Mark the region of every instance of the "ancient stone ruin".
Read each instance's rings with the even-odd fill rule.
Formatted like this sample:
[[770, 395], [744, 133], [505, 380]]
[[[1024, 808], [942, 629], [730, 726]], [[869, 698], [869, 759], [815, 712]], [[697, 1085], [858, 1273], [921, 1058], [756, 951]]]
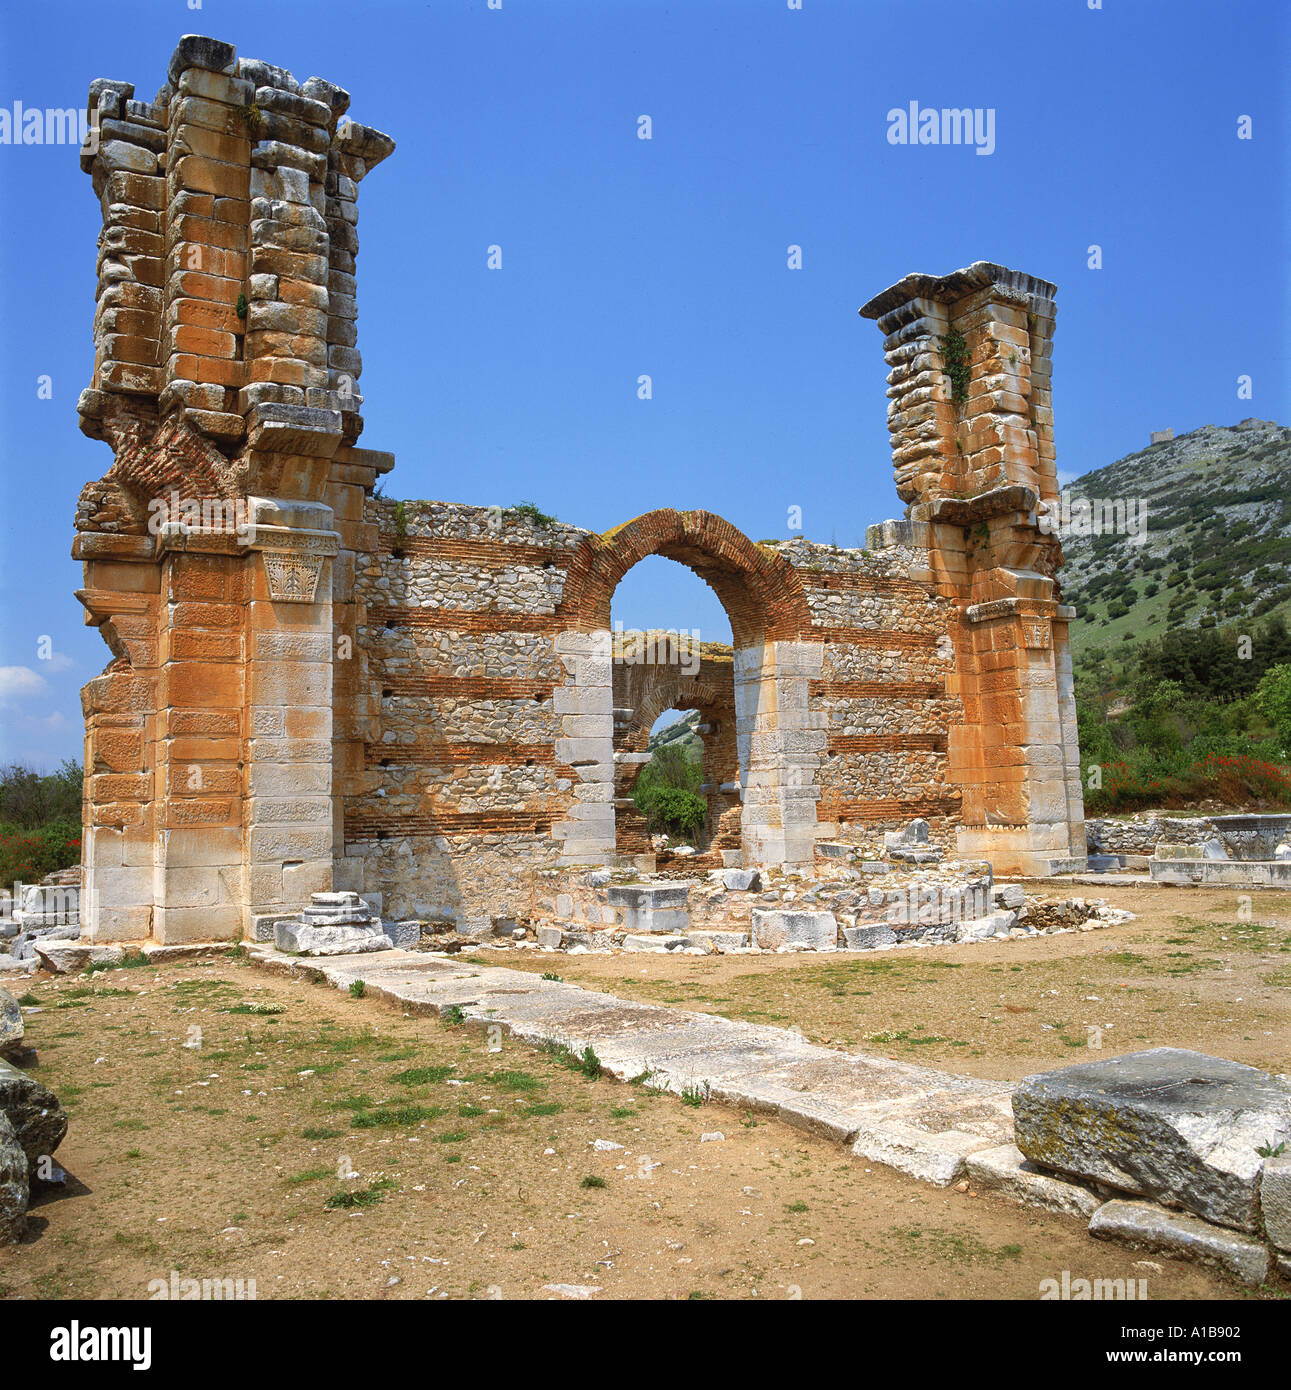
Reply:
[[[1055, 286], [986, 261], [944, 276], [910, 275], [863, 306], [884, 337], [895, 482], [907, 516], [870, 528], [863, 552], [797, 541], [755, 543], [718, 515], [661, 508], [602, 534], [521, 511], [376, 496], [394, 457], [363, 448], [356, 296], [358, 184], [395, 148], [391, 138], [348, 119], [349, 93], [318, 77], [304, 81], [208, 37], [180, 42], [158, 95], [140, 102], [129, 82], [96, 80], [88, 96], [100, 138], [82, 157], [103, 210], [93, 380], [78, 402], [83, 431], [112, 447], [112, 466], [79, 497], [73, 555], [85, 565], [80, 598], [113, 657], [82, 693], [86, 725], [83, 931], [99, 941], [267, 939], [320, 893], [359, 893], [380, 919], [529, 920], [536, 897], [601, 867], [650, 871], [653, 851], [629, 798], [654, 718], [669, 707], [699, 710], [707, 748], [709, 816], [699, 868], [813, 871], [831, 856], [865, 855], [916, 818], [928, 822], [927, 843], [1009, 874], [1046, 875], [1085, 867], [1085, 844], [1060, 543], [1037, 523], [1037, 503], [1058, 497], [1050, 382]], [[733, 648], [705, 645], [697, 661], [637, 661], [615, 643], [610, 599], [628, 569], [652, 554], [682, 562], [714, 588], [731, 620]]]

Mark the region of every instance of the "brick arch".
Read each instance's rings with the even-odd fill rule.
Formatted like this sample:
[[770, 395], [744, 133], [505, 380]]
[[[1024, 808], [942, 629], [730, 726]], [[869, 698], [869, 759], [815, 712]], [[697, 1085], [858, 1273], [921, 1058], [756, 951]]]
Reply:
[[610, 629], [612, 595], [627, 571], [647, 556], [660, 555], [686, 565], [714, 590], [730, 618], [734, 644], [738, 649], [771, 640], [789, 640], [810, 636], [811, 619], [803, 587], [793, 567], [781, 555], [757, 545], [725, 519], [708, 512], [659, 509], [581, 543], [570, 561], [563, 602], [557, 612], [568, 630], [587, 632]]

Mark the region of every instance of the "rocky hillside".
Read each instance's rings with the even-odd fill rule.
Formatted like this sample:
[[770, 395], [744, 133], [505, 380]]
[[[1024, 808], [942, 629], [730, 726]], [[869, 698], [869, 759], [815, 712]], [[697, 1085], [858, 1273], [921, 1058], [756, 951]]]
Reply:
[[[1141, 642], [1180, 628], [1208, 627], [1291, 612], [1291, 429], [1266, 420], [1248, 419], [1232, 426], [1205, 426], [1170, 441], [1159, 442], [1081, 477], [1064, 489], [1071, 499], [1127, 500], [1132, 510], [1122, 513], [1133, 529], [1146, 506], [1145, 540], [1139, 544], [1125, 534], [1064, 534], [1063, 596], [1079, 610], [1071, 636], [1078, 667], [1100, 659], [1122, 660]], [[1073, 509], [1074, 531], [1082, 527], [1080, 512]]]
[[691, 761], [698, 761], [702, 755], [702, 741], [694, 728], [700, 721], [699, 711], [693, 710], [685, 713], [674, 722], [659, 730], [651, 736], [648, 747], [653, 755], [660, 747], [676, 743], [683, 747]]

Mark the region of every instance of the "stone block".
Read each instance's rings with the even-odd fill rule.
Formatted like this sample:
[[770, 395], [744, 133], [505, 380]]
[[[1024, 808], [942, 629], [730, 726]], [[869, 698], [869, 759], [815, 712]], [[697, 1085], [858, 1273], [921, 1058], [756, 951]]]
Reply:
[[39, 942], [36, 946], [36, 954], [42, 966], [55, 974], [65, 974], [81, 970], [91, 964], [113, 965], [119, 963], [125, 954], [122, 948], [116, 945], [98, 945], [81, 940], [74, 942]]
[[276, 949], [285, 953], [314, 956], [366, 953], [392, 949], [393, 944], [378, 925], [310, 925], [299, 919], [278, 920], [274, 929], [274, 940]]
[[1015, 1145], [1010, 1144], [969, 1154], [966, 1159], [967, 1178], [980, 1187], [999, 1191], [1019, 1202], [1051, 1211], [1088, 1218], [1103, 1204], [1104, 1200], [1085, 1188], [1044, 1173], [1027, 1159]]
[[1219, 1266], [1245, 1285], [1259, 1285], [1268, 1278], [1270, 1258], [1268, 1248], [1260, 1241], [1188, 1215], [1166, 1210], [1152, 1203], [1115, 1200], [1104, 1204], [1095, 1211], [1089, 1223], [1090, 1234], [1099, 1239], [1119, 1241], [1134, 1248]]
[[1265, 1232], [1272, 1244], [1282, 1251], [1291, 1252], [1291, 1157], [1280, 1156], [1266, 1159], [1263, 1165], [1260, 1190], [1261, 1210]]
[[1233, 1062], [1182, 1049], [1160, 1048], [1100, 1060], [1025, 1078], [1013, 1092], [1017, 1147], [1039, 1167], [1066, 1173], [1189, 1211], [1209, 1221], [1247, 1231], [1259, 1230], [1259, 1195], [1262, 1161], [1257, 1149], [1291, 1141], [1291, 1082]]
[[834, 914], [824, 911], [799, 911], [779, 909], [754, 909], [752, 915], [752, 935], [754, 944], [763, 949], [775, 949], [782, 946], [799, 947], [816, 950], [834, 950], [837, 946], [838, 927]]
[[867, 950], [896, 945], [898, 938], [892, 927], [885, 923], [873, 923], [841, 928], [847, 950]]

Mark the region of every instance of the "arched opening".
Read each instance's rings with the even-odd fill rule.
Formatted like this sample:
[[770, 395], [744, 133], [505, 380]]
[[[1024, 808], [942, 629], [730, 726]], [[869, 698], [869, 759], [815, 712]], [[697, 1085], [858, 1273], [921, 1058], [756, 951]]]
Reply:
[[[650, 731], [668, 710], [695, 711], [705, 732], [705, 821], [696, 868], [735, 863], [809, 863], [813, 854], [818, 747], [808, 698], [810, 680], [819, 675], [823, 644], [813, 639], [809, 609], [797, 573], [775, 550], [756, 546], [726, 521], [705, 512], [659, 511], [585, 542], [573, 559], [559, 614], [569, 625], [556, 642], [571, 676], [557, 704], [567, 715], [560, 748], [579, 779], [571, 816], [556, 831], [565, 841], [564, 862], [639, 861], [653, 853], [647, 824], [632, 795], [641, 767], [648, 763]], [[630, 628], [612, 620], [611, 604], [621, 581], [633, 567], [655, 555], [676, 560], [706, 582], [730, 624], [731, 642], [703, 642], [690, 626]]]

